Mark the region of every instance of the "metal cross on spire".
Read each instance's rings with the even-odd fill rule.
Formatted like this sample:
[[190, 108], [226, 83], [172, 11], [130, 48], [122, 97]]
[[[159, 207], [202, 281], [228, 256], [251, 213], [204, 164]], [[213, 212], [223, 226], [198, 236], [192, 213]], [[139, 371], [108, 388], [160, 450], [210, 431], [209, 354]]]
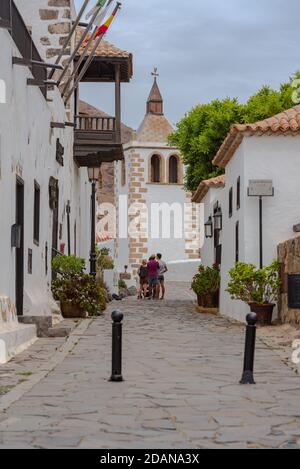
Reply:
[[157, 67], [154, 67], [154, 71], [150, 73], [152, 74], [151, 75], [155, 77], [155, 78], [159, 76], [158, 69]]

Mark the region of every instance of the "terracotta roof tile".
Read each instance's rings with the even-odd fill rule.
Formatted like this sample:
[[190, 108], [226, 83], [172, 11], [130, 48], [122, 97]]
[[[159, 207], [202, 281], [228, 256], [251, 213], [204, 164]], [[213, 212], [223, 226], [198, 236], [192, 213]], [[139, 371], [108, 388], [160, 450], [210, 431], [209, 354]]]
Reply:
[[221, 188], [225, 186], [225, 175], [221, 175], [210, 179], [201, 181], [201, 182], [198, 187], [192, 198], [192, 202], [196, 203], [200, 203], [208, 192], [210, 188]]
[[231, 159], [242, 141], [244, 136], [251, 136], [255, 135], [259, 136], [268, 135], [291, 135], [300, 134], [300, 104], [294, 107], [276, 115], [253, 124], [234, 124], [219, 150], [213, 161], [214, 164], [220, 167], [224, 168]]
[[[120, 49], [115, 46], [109, 42], [107, 41], [102, 40], [98, 47], [96, 51], [95, 56], [99, 57], [124, 58], [131, 58], [132, 54], [126, 51]], [[84, 29], [85, 28], [79, 27], [76, 30], [76, 44], [78, 43], [83, 33]], [[78, 52], [78, 55], [82, 55], [84, 49], [86, 45], [86, 44], [81, 46]], [[89, 51], [90, 53], [93, 47], [93, 44], [89, 47]], [[90, 32], [87, 36], [87, 38], [90, 38]]]
[[105, 242], [111, 240], [115, 239], [108, 233], [97, 233], [96, 236], [96, 242], [99, 243]]
[[143, 121], [138, 130], [136, 137], [137, 141], [146, 142], [157, 142], [166, 144], [167, 142], [168, 136], [172, 133], [174, 129], [164, 115], [146, 114]]

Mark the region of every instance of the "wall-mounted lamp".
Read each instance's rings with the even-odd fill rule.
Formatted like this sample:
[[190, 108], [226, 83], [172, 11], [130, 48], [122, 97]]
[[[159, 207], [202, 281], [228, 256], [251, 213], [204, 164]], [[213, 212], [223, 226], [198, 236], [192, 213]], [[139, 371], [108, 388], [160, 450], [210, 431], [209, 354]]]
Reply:
[[222, 231], [222, 211], [220, 207], [218, 207], [216, 213], [214, 215], [214, 227], [216, 231]]
[[206, 223], [205, 222], [205, 226], [204, 224], [205, 230], [205, 237], [208, 238], [212, 238], [213, 236], [213, 223], [211, 215]]

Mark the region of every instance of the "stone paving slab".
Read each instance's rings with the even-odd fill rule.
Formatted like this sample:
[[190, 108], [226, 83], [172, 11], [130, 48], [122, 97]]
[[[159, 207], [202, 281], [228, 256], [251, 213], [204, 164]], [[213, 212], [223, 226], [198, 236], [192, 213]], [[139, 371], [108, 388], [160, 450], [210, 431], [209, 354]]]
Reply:
[[[59, 347], [53, 348], [53, 344], [48, 348], [45, 349], [49, 352], [42, 358], [29, 348], [24, 355], [18, 355], [15, 359], [13, 363], [9, 362], [9, 373], [6, 366], [6, 379], [10, 379], [13, 385], [7, 386], [2, 386], [0, 389], [2, 397], [0, 400], [0, 412], [6, 411], [12, 404], [20, 399], [38, 383], [40, 383], [47, 374], [51, 372], [58, 364], [62, 362], [67, 355], [72, 354], [72, 350], [77, 343], [78, 339], [71, 333], [69, 338], [61, 342]], [[92, 320], [86, 319], [78, 322], [76, 326], [82, 334], [87, 329]], [[26, 366], [29, 361], [35, 372], [29, 372]], [[39, 346], [46, 345], [44, 340], [41, 340]], [[28, 355], [33, 353], [30, 360], [28, 360]], [[22, 379], [17, 378], [22, 375]], [[49, 395], [51, 391], [47, 391]]]
[[[64, 344], [67, 340], [66, 337], [54, 338], [47, 338], [39, 339], [29, 348], [22, 353], [15, 356], [7, 363], [0, 366], [0, 396], [5, 394], [20, 384], [27, 381], [39, 372], [47, 369], [49, 361]], [[60, 325], [61, 327], [65, 327], [74, 331], [81, 321], [70, 319], [65, 319]]]
[[[213, 316], [200, 315], [196, 312], [185, 286], [176, 285], [165, 302], [141, 301], [131, 298], [111, 305], [106, 315], [93, 321], [85, 332], [78, 332], [75, 345], [62, 361], [36, 385], [0, 415], [0, 448], [28, 447], [33, 448], [154, 448], [300, 448], [300, 378], [280, 360], [278, 354], [263, 342], [258, 341], [256, 356], [256, 386], [242, 386], [237, 383], [241, 377], [244, 345], [244, 326]], [[111, 352], [111, 309], [118, 307], [124, 314], [124, 383], [109, 383]]]

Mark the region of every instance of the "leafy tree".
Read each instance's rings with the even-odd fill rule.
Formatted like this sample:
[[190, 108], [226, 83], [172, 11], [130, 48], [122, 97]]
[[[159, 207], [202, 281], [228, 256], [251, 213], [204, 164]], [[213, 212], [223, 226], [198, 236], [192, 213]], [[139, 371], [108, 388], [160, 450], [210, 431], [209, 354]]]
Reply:
[[186, 166], [186, 189], [192, 191], [196, 190], [200, 181], [222, 174], [222, 169], [216, 167], [211, 163], [214, 157], [229, 131], [231, 127], [234, 123], [252, 123], [272, 116], [295, 105], [292, 100], [292, 93], [296, 90], [292, 87], [292, 83], [295, 78], [300, 78], [300, 72], [298, 72], [286, 83], [282, 84], [279, 90], [274, 90], [267, 86], [263, 86], [256, 94], [250, 97], [246, 104], [240, 104], [237, 98], [228, 98], [221, 100], [214, 100], [207, 104], [200, 104], [196, 106], [182, 119], [178, 122], [176, 130], [170, 135], [169, 140], [170, 144], [178, 147], [183, 157], [183, 161]]
[[194, 190], [198, 185], [201, 180], [210, 178], [222, 173], [222, 171], [212, 165], [212, 159], [224, 139], [224, 136], [228, 133], [233, 122], [240, 122], [243, 117], [243, 106], [235, 99], [228, 99], [222, 100], [215, 100], [208, 104], [202, 104], [197, 106], [184, 118], [177, 125], [177, 130], [171, 135], [169, 140], [171, 144], [176, 146], [180, 149], [184, 162], [187, 167], [186, 183], [187, 189]]

